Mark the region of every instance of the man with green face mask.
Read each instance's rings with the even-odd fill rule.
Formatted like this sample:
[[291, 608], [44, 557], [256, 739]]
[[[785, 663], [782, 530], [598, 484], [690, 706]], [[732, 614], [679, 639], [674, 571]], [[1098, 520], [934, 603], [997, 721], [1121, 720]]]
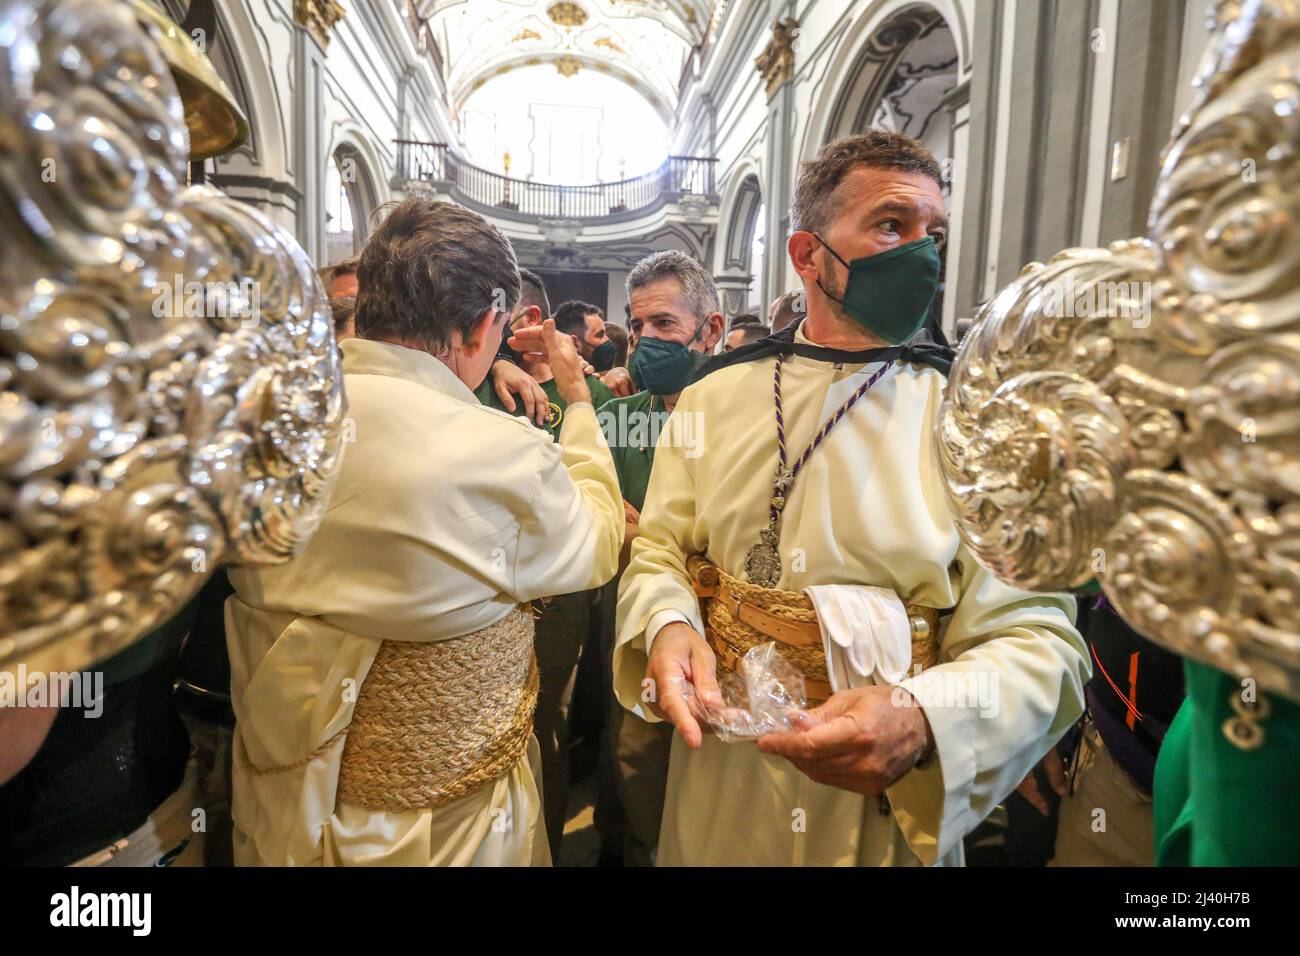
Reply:
[[[672, 419], [695, 420], [702, 440], [694, 450], [661, 439], [619, 595], [613, 674], [615, 692], [625, 707], [675, 727], [656, 863], [663, 865], [960, 865], [963, 838], [1008, 795], [1081, 713], [1089, 666], [1069, 596], [1021, 592], [1000, 583], [977, 563], [960, 540], [938, 469], [933, 436], [951, 353], [917, 342], [936, 293], [946, 221], [942, 173], [923, 145], [901, 134], [875, 130], [828, 145], [804, 168], [795, 189], [787, 251], [805, 290], [805, 317], [787, 329], [710, 361], [678, 398]], [[773, 644], [804, 679], [809, 708], [796, 714], [790, 729], [727, 743], [709, 731], [727, 717], [718, 679], [749, 652]], [[643, 373], [659, 374], [652, 346]]]
[[[603, 404], [597, 413], [615, 462], [627, 514], [626, 535], [635, 536], [654, 460], [657, 442], [684, 388], [720, 341], [725, 325], [713, 279], [699, 263], [679, 251], [663, 251], [641, 260], [628, 275], [627, 288], [630, 304], [629, 324], [642, 330], [628, 369], [643, 391]], [[617, 787], [618, 795], [606, 794], [597, 811], [603, 839], [616, 840], [609, 817], [622, 815], [622, 846], [606, 847], [611, 853], [623, 855], [628, 864], [646, 864], [657, 841], [672, 728], [664, 723], [650, 723], [626, 712], [613, 700], [602, 746], [603, 778]], [[704, 436], [687, 425], [667, 430], [665, 440], [683, 445], [698, 444]], [[614, 587], [607, 587], [605, 631], [612, 647]]]
[[607, 372], [614, 366], [617, 355], [617, 346], [608, 338], [603, 310], [595, 305], [571, 299], [556, 307], [554, 314], [557, 329], [574, 337], [579, 353], [599, 374]]

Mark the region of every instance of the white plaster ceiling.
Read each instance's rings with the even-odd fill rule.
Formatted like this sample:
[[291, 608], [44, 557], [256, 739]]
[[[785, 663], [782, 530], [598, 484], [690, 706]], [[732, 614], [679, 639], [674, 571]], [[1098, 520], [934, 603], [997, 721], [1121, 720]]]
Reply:
[[570, 71], [589, 69], [607, 73], [629, 84], [648, 99], [667, 120], [675, 110], [679, 82], [686, 59], [709, 27], [718, 0], [416, 0], [417, 14], [427, 19], [444, 57], [451, 106], [457, 110], [472, 91], [494, 76], [522, 66], [551, 62]]

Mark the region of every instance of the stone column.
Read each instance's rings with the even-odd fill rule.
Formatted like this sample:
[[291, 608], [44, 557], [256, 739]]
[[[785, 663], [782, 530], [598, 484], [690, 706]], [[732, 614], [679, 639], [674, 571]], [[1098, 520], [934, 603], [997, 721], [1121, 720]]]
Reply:
[[728, 322], [736, 315], [746, 311], [754, 276], [747, 273], [730, 272], [715, 276], [714, 280], [720, 297], [722, 311]]
[[762, 189], [766, 215], [764, 234], [770, 251], [764, 258], [764, 274], [761, 278], [760, 299], [767, 303], [783, 291], [788, 264], [785, 252], [786, 238], [789, 233], [789, 211], [794, 182], [794, 130], [795, 108], [793, 76], [795, 72], [795, 47], [798, 25], [794, 18], [794, 4], [786, 0], [769, 0], [769, 15], [772, 22], [771, 39], [756, 64], [763, 78], [768, 99], [767, 144]]

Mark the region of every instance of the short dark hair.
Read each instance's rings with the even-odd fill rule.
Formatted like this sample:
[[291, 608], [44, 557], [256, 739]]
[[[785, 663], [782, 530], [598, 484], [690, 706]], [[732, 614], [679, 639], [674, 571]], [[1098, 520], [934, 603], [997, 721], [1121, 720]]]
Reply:
[[728, 336], [733, 332], [738, 331], [742, 332], [742, 345], [751, 343], [767, 337], [770, 331], [763, 325], [757, 322], [734, 322], [728, 331]]
[[506, 237], [482, 216], [458, 205], [415, 196], [394, 205], [386, 218], [369, 237], [359, 259], [356, 316], [357, 336], [369, 339], [390, 337], [419, 344], [432, 353], [447, 350], [459, 335], [465, 339], [485, 312], [491, 309], [512, 312], [520, 296], [520, 278], [514, 252]]
[[576, 300], [569, 300], [557, 307], [553, 315], [557, 330], [566, 334], [576, 335], [580, 338], [584, 338], [586, 331], [586, 316], [594, 314], [603, 321], [604, 313], [602, 309], [592, 304]]
[[833, 220], [843, 199], [840, 188], [848, 174], [859, 166], [887, 168], [928, 176], [942, 187], [943, 175], [931, 152], [917, 140], [903, 134], [880, 129], [872, 129], [865, 133], [840, 139], [824, 146], [813, 160], [805, 162], [795, 188], [792, 206], [791, 230], [817, 232], [825, 229]]
[[737, 327], [754, 326], [765, 327], [757, 315], [750, 313], [744, 313], [734, 316], [728, 326], [728, 331]]
[[615, 344], [617, 351], [614, 367], [621, 367], [626, 365], [629, 346], [629, 338], [627, 330], [622, 326], [615, 323], [608, 323], [606, 327], [607, 336]]
[[330, 298], [333, 323], [336, 334], [343, 332], [350, 322], [354, 321], [356, 301], [354, 297]]
[[549, 299], [542, 279], [534, 272], [526, 268], [520, 267], [521, 289], [520, 306], [535, 306], [539, 308], [543, 320], [550, 318], [551, 314]]
[[328, 293], [333, 280], [339, 277], [356, 274], [359, 260], [359, 256], [354, 256], [330, 265], [319, 268], [317, 272]]

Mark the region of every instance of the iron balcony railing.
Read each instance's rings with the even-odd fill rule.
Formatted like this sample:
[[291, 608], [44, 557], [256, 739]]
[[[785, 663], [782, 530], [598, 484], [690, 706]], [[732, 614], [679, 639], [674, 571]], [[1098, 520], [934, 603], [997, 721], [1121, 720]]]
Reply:
[[512, 178], [480, 168], [462, 158], [447, 144], [397, 139], [398, 178], [446, 185], [458, 201], [512, 218], [552, 218], [597, 219], [635, 213], [684, 194], [711, 196], [715, 193], [715, 158], [671, 156], [655, 171], [616, 182], [574, 186], [534, 182]]

